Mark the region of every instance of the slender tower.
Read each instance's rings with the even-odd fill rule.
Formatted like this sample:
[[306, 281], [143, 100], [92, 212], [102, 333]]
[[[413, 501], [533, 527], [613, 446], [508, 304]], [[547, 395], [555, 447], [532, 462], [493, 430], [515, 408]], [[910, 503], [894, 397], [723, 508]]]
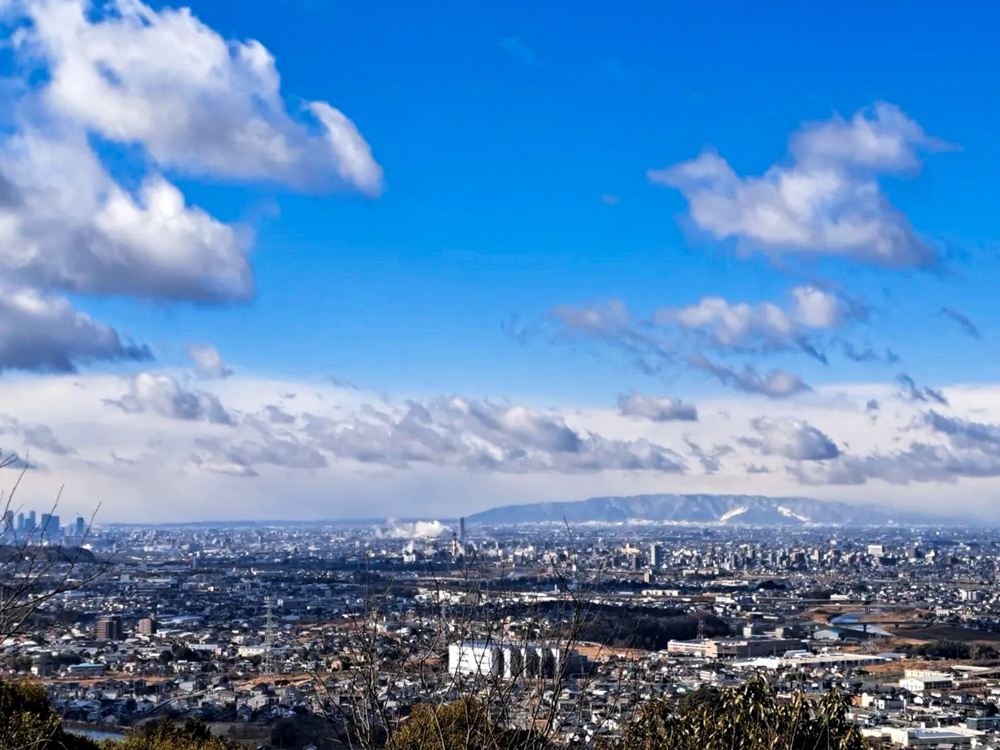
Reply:
[[267, 675], [271, 675], [275, 672], [272, 657], [274, 641], [274, 628], [272, 603], [272, 598], [268, 595], [265, 599], [265, 620], [264, 651], [261, 669], [262, 674]]

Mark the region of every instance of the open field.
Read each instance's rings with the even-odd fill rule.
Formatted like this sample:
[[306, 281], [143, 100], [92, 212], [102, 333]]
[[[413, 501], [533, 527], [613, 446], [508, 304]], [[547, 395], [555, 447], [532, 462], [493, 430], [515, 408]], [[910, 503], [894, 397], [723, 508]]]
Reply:
[[640, 659], [647, 655], [651, 652], [640, 649], [609, 646], [588, 642], [578, 642], [575, 646], [575, 650], [582, 655], [592, 660], [606, 659], [613, 656], [629, 660], [633, 660]]
[[945, 668], [955, 662], [945, 660], [931, 661], [916, 659], [902, 659], [902, 660], [866, 666], [864, 671], [874, 674], [896, 673], [909, 669], [939, 670]]
[[860, 618], [858, 622], [865, 623], [878, 624], [887, 623], [885, 624], [908, 622], [919, 622], [923, 617], [933, 616], [933, 613], [927, 610], [914, 609], [912, 610], [904, 610], [893, 612], [876, 612], [865, 615]]
[[926, 625], [914, 624], [887, 628], [892, 632], [895, 639], [900, 642], [915, 644], [938, 640], [952, 640], [970, 643], [980, 643], [995, 644], [1000, 643], [1000, 633], [969, 629], [946, 624], [937, 623]]

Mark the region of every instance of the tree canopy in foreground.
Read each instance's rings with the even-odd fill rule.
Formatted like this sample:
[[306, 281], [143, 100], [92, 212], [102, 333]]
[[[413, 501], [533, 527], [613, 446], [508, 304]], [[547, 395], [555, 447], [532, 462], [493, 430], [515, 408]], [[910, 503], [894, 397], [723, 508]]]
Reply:
[[[702, 691], [679, 701], [660, 699], [644, 704], [633, 719], [625, 724], [621, 739], [602, 741], [596, 746], [602, 750], [865, 750], [868, 745], [859, 728], [847, 720], [848, 699], [834, 691], [812, 700], [801, 693], [781, 702], [764, 677], [756, 676], [738, 688]], [[179, 726], [166, 721], [134, 731], [124, 740], [95, 742], [66, 733], [41, 684], [0, 681], [0, 750], [29, 747], [38, 750], [232, 750], [239, 745], [212, 735], [203, 723], [191, 721]], [[510, 730], [495, 725], [483, 703], [467, 698], [445, 705], [419, 704], [390, 738], [388, 750], [542, 750], [548, 746], [541, 733]]]
[[799, 693], [786, 702], [779, 702], [772, 688], [763, 676], [756, 676], [739, 687], [715, 692], [703, 700], [682, 701], [674, 708], [667, 700], [657, 700], [646, 704], [626, 727], [622, 740], [605, 746], [619, 750], [863, 750], [869, 746], [859, 728], [847, 720], [848, 701], [844, 695], [833, 690], [814, 701]]

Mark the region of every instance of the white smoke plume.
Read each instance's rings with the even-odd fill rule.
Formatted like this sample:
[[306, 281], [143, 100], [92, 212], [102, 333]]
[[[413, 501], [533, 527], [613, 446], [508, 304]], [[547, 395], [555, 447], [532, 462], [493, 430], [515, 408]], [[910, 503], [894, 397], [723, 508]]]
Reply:
[[431, 521], [418, 521], [414, 523], [401, 523], [389, 518], [388, 528], [381, 531], [379, 535], [384, 538], [401, 539], [439, 538], [452, 530], [437, 520]]

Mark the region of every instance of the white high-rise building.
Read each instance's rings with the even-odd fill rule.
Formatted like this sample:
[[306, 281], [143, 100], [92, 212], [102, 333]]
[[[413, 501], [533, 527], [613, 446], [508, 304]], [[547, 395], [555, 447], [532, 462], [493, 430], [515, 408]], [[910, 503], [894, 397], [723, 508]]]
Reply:
[[650, 546], [649, 558], [651, 567], [656, 568], [660, 567], [663, 563], [663, 550], [661, 544], [653, 542]]

